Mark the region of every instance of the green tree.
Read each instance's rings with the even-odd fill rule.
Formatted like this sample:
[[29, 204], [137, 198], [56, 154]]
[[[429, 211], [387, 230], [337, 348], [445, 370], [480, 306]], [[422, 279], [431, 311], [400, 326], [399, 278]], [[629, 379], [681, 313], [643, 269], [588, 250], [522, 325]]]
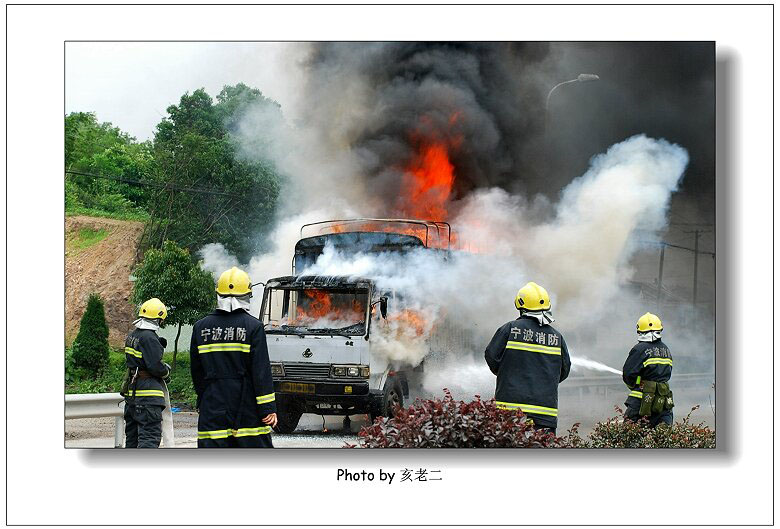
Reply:
[[[279, 178], [271, 162], [250, 161], [238, 155], [239, 147], [231, 133], [248, 110], [260, 105], [272, 112], [280, 112], [278, 104], [262, 95], [260, 91], [240, 84], [233, 87], [226, 86], [217, 97], [217, 103], [202, 89], [183, 95], [178, 104], [167, 108], [168, 115], [158, 124], [153, 147], [154, 179], [169, 186], [154, 193], [149, 209], [152, 220], [147, 228], [144, 239], [145, 246], [157, 247], [168, 238], [193, 251], [207, 243], [219, 242], [244, 261], [263, 247], [263, 237], [272, 221], [279, 190]], [[214, 193], [181, 192], [188, 187], [211, 189]]]
[[173, 365], [175, 369], [178, 350], [178, 341], [184, 324], [193, 324], [214, 308], [216, 303], [215, 284], [211, 274], [203, 270], [193, 260], [188, 250], [180, 247], [171, 241], [165, 241], [160, 249], [151, 249], [147, 251], [142, 262], [135, 270], [136, 279], [133, 290], [132, 299], [134, 303], [138, 304], [155, 297], [161, 300], [169, 309], [165, 323], [178, 326], [174, 347]]
[[86, 309], [81, 319], [79, 331], [73, 345], [72, 358], [75, 367], [85, 370], [94, 375], [98, 373], [108, 364], [109, 352], [109, 346], [108, 341], [109, 331], [106, 321], [103, 301], [98, 294], [93, 293], [89, 296]]
[[[65, 154], [66, 170], [71, 170], [102, 175], [122, 177], [135, 180], [144, 181], [151, 168], [152, 160], [151, 142], [138, 143], [135, 139], [107, 122], [99, 123], [94, 113], [77, 112], [65, 116]], [[68, 173], [66, 177], [66, 211], [71, 211], [79, 207], [95, 209], [108, 213], [118, 213], [129, 212], [136, 208], [146, 206], [150, 195], [148, 188], [112, 180]]]

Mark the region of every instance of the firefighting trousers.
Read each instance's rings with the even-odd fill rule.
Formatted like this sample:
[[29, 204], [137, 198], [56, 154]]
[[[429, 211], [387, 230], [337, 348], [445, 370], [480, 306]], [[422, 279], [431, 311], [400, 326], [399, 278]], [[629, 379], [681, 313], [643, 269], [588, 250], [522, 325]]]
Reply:
[[271, 427], [262, 423], [257, 404], [249, 383], [240, 379], [218, 379], [210, 382], [200, 399], [198, 423], [198, 448], [272, 448]]
[[237, 435], [228, 435], [222, 438], [198, 438], [198, 448], [273, 448], [270, 431], [270, 427], [268, 427], [269, 432], [265, 434], [243, 436]]
[[162, 436], [162, 414], [163, 406], [155, 405], [142, 405], [126, 404], [124, 413], [126, 442], [125, 443], [125, 448], [159, 448]]
[[[658, 414], [653, 414], [648, 417], [651, 428], [654, 427], [661, 423], [664, 423], [671, 426], [673, 422], [673, 410], [665, 410]], [[638, 399], [632, 399], [637, 401], [636, 406], [631, 406], [632, 403], [626, 402], [627, 407], [625, 414], [625, 418], [633, 421], [637, 421], [640, 419], [639, 410]]]

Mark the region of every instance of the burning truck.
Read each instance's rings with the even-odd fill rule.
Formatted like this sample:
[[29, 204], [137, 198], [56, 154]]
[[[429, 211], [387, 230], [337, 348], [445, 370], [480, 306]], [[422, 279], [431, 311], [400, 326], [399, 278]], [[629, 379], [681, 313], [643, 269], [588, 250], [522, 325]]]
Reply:
[[[412, 251], [432, 252], [445, 261], [449, 255], [452, 235], [449, 224], [442, 222], [393, 219], [354, 219], [326, 221], [302, 226], [292, 263], [292, 275], [270, 279], [265, 286], [260, 317], [266, 333], [276, 396], [278, 421], [277, 430], [282, 433], [294, 432], [303, 413], [334, 415], [370, 414], [372, 419], [378, 416], [392, 416], [394, 405], [403, 406], [412, 389], [420, 387], [424, 363], [430, 358], [453, 349], [463, 337], [441, 317], [434, 324], [404, 303], [404, 293], [384, 288], [374, 278], [337, 275], [302, 275], [306, 271], [328, 246], [346, 255], [396, 254], [401, 256]], [[401, 337], [414, 337], [424, 349], [424, 361], [411, 363], [387, 354], [388, 343]]]

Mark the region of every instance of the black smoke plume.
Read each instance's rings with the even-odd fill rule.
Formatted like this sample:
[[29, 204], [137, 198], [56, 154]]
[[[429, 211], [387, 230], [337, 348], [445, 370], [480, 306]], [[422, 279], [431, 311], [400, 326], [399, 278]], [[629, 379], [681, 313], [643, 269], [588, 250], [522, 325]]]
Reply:
[[[542, 193], [552, 198], [587, 167], [590, 157], [639, 132], [683, 145], [691, 154], [691, 163], [681, 191], [696, 200], [698, 211], [711, 214], [714, 194], [714, 43], [599, 43], [401, 42], [397, 43], [313, 43], [305, 64], [312, 119], [324, 119], [314, 105], [339, 106], [333, 99], [347, 95], [333, 86], [359, 85], [358, 113], [327, 114], [335, 133], [359, 155], [361, 173], [375, 193], [388, 198], [384, 203], [391, 210], [405, 168], [424, 139], [446, 142], [455, 170], [454, 200], [477, 188], [499, 186], [511, 192]], [[549, 89], [559, 82], [574, 78], [582, 72], [600, 75], [599, 82], [569, 84], [555, 91], [546, 116], [545, 103]]]

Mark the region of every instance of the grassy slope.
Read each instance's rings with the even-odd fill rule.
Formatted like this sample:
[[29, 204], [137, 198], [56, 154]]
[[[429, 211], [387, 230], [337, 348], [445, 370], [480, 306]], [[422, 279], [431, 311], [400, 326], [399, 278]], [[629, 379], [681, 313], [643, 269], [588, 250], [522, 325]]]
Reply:
[[105, 229], [82, 228], [72, 235], [66, 235], [66, 252], [68, 251], [77, 252], [88, 248], [96, 244], [105, 239], [109, 232]]

